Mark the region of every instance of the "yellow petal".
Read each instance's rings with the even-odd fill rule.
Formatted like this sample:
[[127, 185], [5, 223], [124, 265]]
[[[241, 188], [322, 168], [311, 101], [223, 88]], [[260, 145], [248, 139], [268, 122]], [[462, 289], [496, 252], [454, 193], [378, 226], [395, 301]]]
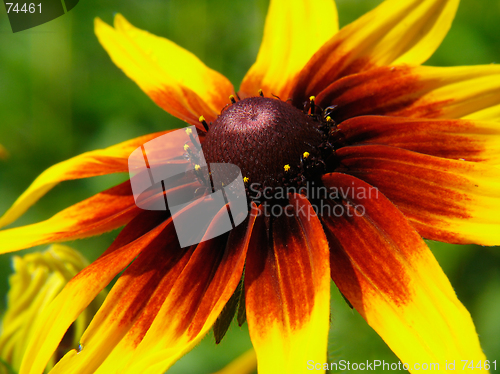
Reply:
[[418, 71], [421, 80], [428, 82], [430, 88], [433, 82], [437, 83], [433, 89], [414, 104], [415, 108], [422, 107], [429, 103], [443, 103], [442, 108], [439, 114], [440, 118], [478, 118], [488, 119], [491, 114], [487, 114], [490, 108], [497, 106], [500, 100], [500, 65], [480, 65], [476, 66], [452, 67], [443, 68], [433, 67], [421, 67]]
[[311, 205], [304, 196], [296, 195], [290, 199], [290, 204], [282, 214], [271, 220], [272, 228], [266, 229], [265, 220], [265, 211], [261, 207], [261, 216], [257, 220], [249, 249], [245, 273], [245, 290], [246, 312], [250, 335], [258, 360], [258, 372], [262, 374], [273, 373], [304, 373], [308, 361], [326, 362], [329, 321], [330, 279], [328, 244], [322, 226]]
[[420, 118], [467, 119], [496, 119], [500, 97], [500, 65], [488, 65], [453, 67], [408, 66], [402, 65], [374, 68], [362, 73], [351, 75], [335, 82], [316, 96], [316, 104], [322, 107], [336, 105], [335, 111], [332, 115], [337, 123], [349, 118], [364, 115], [379, 115]]
[[[342, 205], [345, 214], [322, 216], [331, 248], [331, 258], [332, 278], [341, 291], [356, 309], [377, 332], [412, 373], [419, 372], [420, 365], [434, 363], [434, 371], [447, 372], [446, 364], [455, 361], [460, 370], [463, 364], [461, 360], [472, 360], [476, 363], [485, 359], [470, 315], [457, 298], [453, 289], [439, 265], [424, 242], [398, 209], [381, 192], [369, 199], [362, 198], [356, 193], [343, 199]], [[333, 172], [323, 178], [325, 185], [345, 190], [349, 188], [368, 190], [371, 186], [354, 177]]]
[[490, 121], [499, 122], [500, 120], [500, 104], [492, 106], [486, 108], [467, 115], [465, 118], [469, 119], [485, 121]]
[[109, 54], [114, 63], [163, 109], [182, 120], [202, 128], [198, 119], [202, 114], [208, 121], [213, 121], [220, 112], [229, 101], [229, 95], [234, 93], [232, 85], [225, 77], [204, 65], [196, 56], [170, 41], [134, 27], [122, 15], [116, 14], [114, 22], [114, 28], [108, 25], [97, 17], [95, 21], [95, 32], [100, 42]]
[[408, 70], [408, 80], [414, 79], [415, 85], [419, 89], [411, 93], [414, 99], [406, 108], [401, 108], [391, 114], [399, 116], [414, 116], [432, 118], [478, 118], [489, 119], [491, 108], [495, 108], [500, 100], [500, 65], [478, 65], [476, 66], [442, 67], [419, 66]]
[[128, 158], [135, 149], [148, 141], [166, 133], [167, 132], [160, 132], [133, 139], [104, 149], [87, 152], [52, 166], [39, 175], [31, 185], [16, 201], [13, 205], [0, 219], [0, 227], [3, 227], [13, 222], [27, 210], [31, 206], [56, 185], [61, 181], [77, 179], [120, 172], [128, 172]]
[[257, 59], [246, 75], [241, 85], [240, 92], [242, 97], [257, 96], [258, 90], [262, 89], [265, 96], [275, 95], [284, 100], [288, 99], [291, 86], [293, 80], [306, 63], [319, 48], [337, 32], [338, 28], [337, 11], [333, 0], [272, 0], [269, 9], [265, 24], [264, 35]]
[[141, 211], [136, 205], [134, 200], [129, 181], [94, 196], [70, 207], [58, 213], [49, 219], [44, 221], [29, 225], [0, 231], [0, 240], [2, 244], [0, 248], [0, 253], [5, 253], [48, 243], [72, 240], [97, 235], [123, 226]]
[[373, 10], [342, 29], [326, 44], [315, 54], [302, 71], [293, 93], [293, 102], [296, 106], [301, 105], [303, 100], [312, 95], [316, 95], [330, 84], [344, 76], [357, 73], [378, 66], [393, 64], [421, 64], [430, 57], [440, 44], [450, 27], [460, 0], [387, 0]]

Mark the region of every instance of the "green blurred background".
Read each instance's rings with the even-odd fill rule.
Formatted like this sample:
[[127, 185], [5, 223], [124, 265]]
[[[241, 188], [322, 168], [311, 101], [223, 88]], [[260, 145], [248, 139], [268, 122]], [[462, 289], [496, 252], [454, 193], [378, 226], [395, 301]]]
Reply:
[[[136, 26], [168, 38], [196, 54], [210, 67], [226, 75], [237, 87], [254, 60], [260, 44], [268, 0], [225, 1], [221, 0], [156, 0], [150, 1], [82, 0], [71, 12], [51, 22], [16, 34], [12, 34], [4, 6], [0, 7], [0, 141], [11, 155], [0, 163], [0, 214], [6, 210], [38, 174], [51, 165], [86, 151], [104, 147], [151, 132], [183, 126], [182, 122], [161, 110], [130, 80], [113, 64], [93, 34], [93, 18], [98, 17], [111, 24], [114, 13], [121, 13]], [[460, 299], [472, 314], [485, 352], [490, 361], [497, 360], [500, 367], [500, 249], [475, 246], [455, 246], [431, 242], [430, 246], [450, 279]], [[427, 64], [443, 66], [499, 63], [500, 59], [500, 0], [462, 0], [453, 27], [439, 49]], [[330, 359], [357, 362], [377, 359], [393, 362], [399, 361], [356, 312], [350, 310], [333, 286], [330, 349]], [[216, 346], [211, 335], [172, 368], [171, 373], [209, 373], [218, 369], [251, 346], [246, 327], [233, 325], [220, 345]], [[43, 220], [62, 209], [123, 180], [126, 176], [114, 175], [64, 183], [55, 188], [12, 226], [27, 224]], [[378, 4], [380, 0], [337, 0], [341, 27]], [[117, 232], [69, 243], [93, 260], [111, 243]], [[5, 296], [10, 269], [10, 254], [0, 257], [0, 294]], [[5, 307], [5, 297], [1, 296], [0, 310]]]

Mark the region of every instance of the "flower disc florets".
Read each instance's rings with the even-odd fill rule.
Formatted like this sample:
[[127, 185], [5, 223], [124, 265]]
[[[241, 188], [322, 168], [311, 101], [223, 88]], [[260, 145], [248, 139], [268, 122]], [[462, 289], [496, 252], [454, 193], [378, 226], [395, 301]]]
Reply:
[[277, 99], [262, 97], [252, 97], [233, 103], [211, 124], [203, 145], [203, 150], [207, 163], [230, 163], [240, 166], [248, 190], [255, 191], [289, 186], [298, 187], [305, 184], [309, 180], [315, 179], [326, 171], [325, 157], [333, 153], [333, 146], [329, 143], [330, 125], [321, 120], [321, 116], [305, 113], [288, 103]]

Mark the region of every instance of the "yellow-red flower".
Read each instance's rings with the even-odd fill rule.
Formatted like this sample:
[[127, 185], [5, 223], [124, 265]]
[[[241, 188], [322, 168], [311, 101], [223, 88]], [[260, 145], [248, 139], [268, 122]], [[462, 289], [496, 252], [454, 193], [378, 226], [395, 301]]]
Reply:
[[[500, 172], [497, 166], [499, 159], [500, 67], [493, 65], [445, 68], [421, 66], [442, 41], [456, 12], [458, 0], [389, 0], [338, 32], [336, 9], [332, 0], [271, 0], [260, 52], [236, 94], [230, 81], [175, 44], [138, 29], [117, 14], [113, 28], [97, 18], [95, 25], [96, 35], [115, 63], [164, 110], [198, 128], [200, 140], [210, 162], [233, 162], [241, 168], [246, 184], [255, 182], [272, 189], [301, 186], [314, 181], [337, 196], [290, 194], [285, 197], [287, 214], [266, 216], [265, 208], [285, 205], [282, 200], [259, 201], [249, 192], [251, 212], [247, 221], [229, 233], [187, 248], [179, 248], [172, 219], [167, 212], [142, 211], [135, 205], [129, 181], [66, 209], [46, 221], [0, 232], [3, 253], [45, 243], [88, 237], [126, 225], [111, 247], [96, 261], [77, 275], [44, 313], [44, 322], [28, 347], [20, 373], [41, 373], [65, 332], [80, 312], [119, 272], [126, 268], [80, 341], [83, 349], [70, 351], [55, 367], [52, 373], [161, 373], [205, 336], [223, 310], [240, 308], [240, 323], [246, 315], [260, 373], [305, 372], [307, 361], [326, 362], [331, 277], [341, 292], [411, 370], [415, 363], [438, 362], [443, 372], [448, 360], [485, 360], [472, 321], [422, 238], [454, 243], [499, 244]], [[41, 174], [0, 220], [0, 227], [11, 223], [57, 183], [66, 180], [127, 171], [130, 153], [162, 132], [84, 154], [51, 167]], [[174, 152], [167, 144], [154, 152], [163, 162], [185, 162], [184, 150]], [[310, 209], [319, 202], [330, 208], [327, 214]], [[202, 182], [185, 185], [185, 191], [198, 191]], [[244, 268], [243, 297], [229, 298], [238, 294]], [[209, 204], [210, 197], [206, 196], [192, 204]], [[207, 236], [217, 224], [216, 218], [207, 229]], [[369, 197], [358, 191], [375, 191]]]
[[[45, 251], [26, 254], [24, 257], [14, 256], [12, 264], [14, 272], [9, 278], [10, 288], [7, 298], [7, 309], [2, 318], [0, 332], [0, 374], [18, 372], [31, 335], [37, 331], [36, 324], [37, 318], [70, 280], [89, 263], [78, 251], [64, 245], [54, 244]], [[104, 300], [105, 294], [100, 294], [80, 316], [74, 322], [50, 359], [47, 369], [52, 368], [57, 361], [71, 348], [78, 345], [79, 338], [86, 328]]]

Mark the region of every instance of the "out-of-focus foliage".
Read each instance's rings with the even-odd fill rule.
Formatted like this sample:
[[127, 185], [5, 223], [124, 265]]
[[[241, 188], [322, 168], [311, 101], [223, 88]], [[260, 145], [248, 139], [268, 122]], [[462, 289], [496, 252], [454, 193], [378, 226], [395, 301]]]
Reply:
[[[86, 151], [108, 146], [127, 139], [162, 129], [183, 126], [181, 122], [154, 105], [148, 97], [111, 62], [93, 34], [93, 20], [97, 15], [110, 24], [115, 13], [121, 13], [136, 26], [169, 38], [196, 54], [209, 66], [227, 76], [237, 87], [256, 56], [260, 43], [268, 0], [228, 1], [222, 0], [147, 0], [143, 1], [81, 0], [77, 6], [66, 15], [36, 28], [12, 34], [4, 7], [0, 6], [0, 141], [10, 154], [8, 159], [0, 159], [0, 213], [4, 212], [37, 175], [50, 165]], [[500, 248], [461, 246], [429, 243], [453, 284], [460, 299], [472, 314], [485, 352], [489, 359], [500, 361]], [[428, 64], [443, 66], [500, 63], [500, 0], [462, 0], [456, 19], [449, 34]], [[351, 311], [333, 286], [330, 350], [330, 359], [357, 362], [378, 359], [393, 363], [398, 360], [355, 311]], [[208, 373], [216, 370], [251, 346], [248, 332], [233, 325], [222, 343], [215, 347], [211, 335], [172, 368], [171, 373]], [[64, 183], [53, 190], [14, 225], [25, 224], [45, 219], [65, 207], [117, 183], [127, 176], [117, 175]], [[378, 4], [381, 0], [337, 0], [341, 27]], [[117, 232], [71, 243], [92, 261], [112, 242]], [[0, 256], [0, 293], [5, 296], [10, 266], [10, 255]], [[2, 299], [0, 310], [6, 305]]]

